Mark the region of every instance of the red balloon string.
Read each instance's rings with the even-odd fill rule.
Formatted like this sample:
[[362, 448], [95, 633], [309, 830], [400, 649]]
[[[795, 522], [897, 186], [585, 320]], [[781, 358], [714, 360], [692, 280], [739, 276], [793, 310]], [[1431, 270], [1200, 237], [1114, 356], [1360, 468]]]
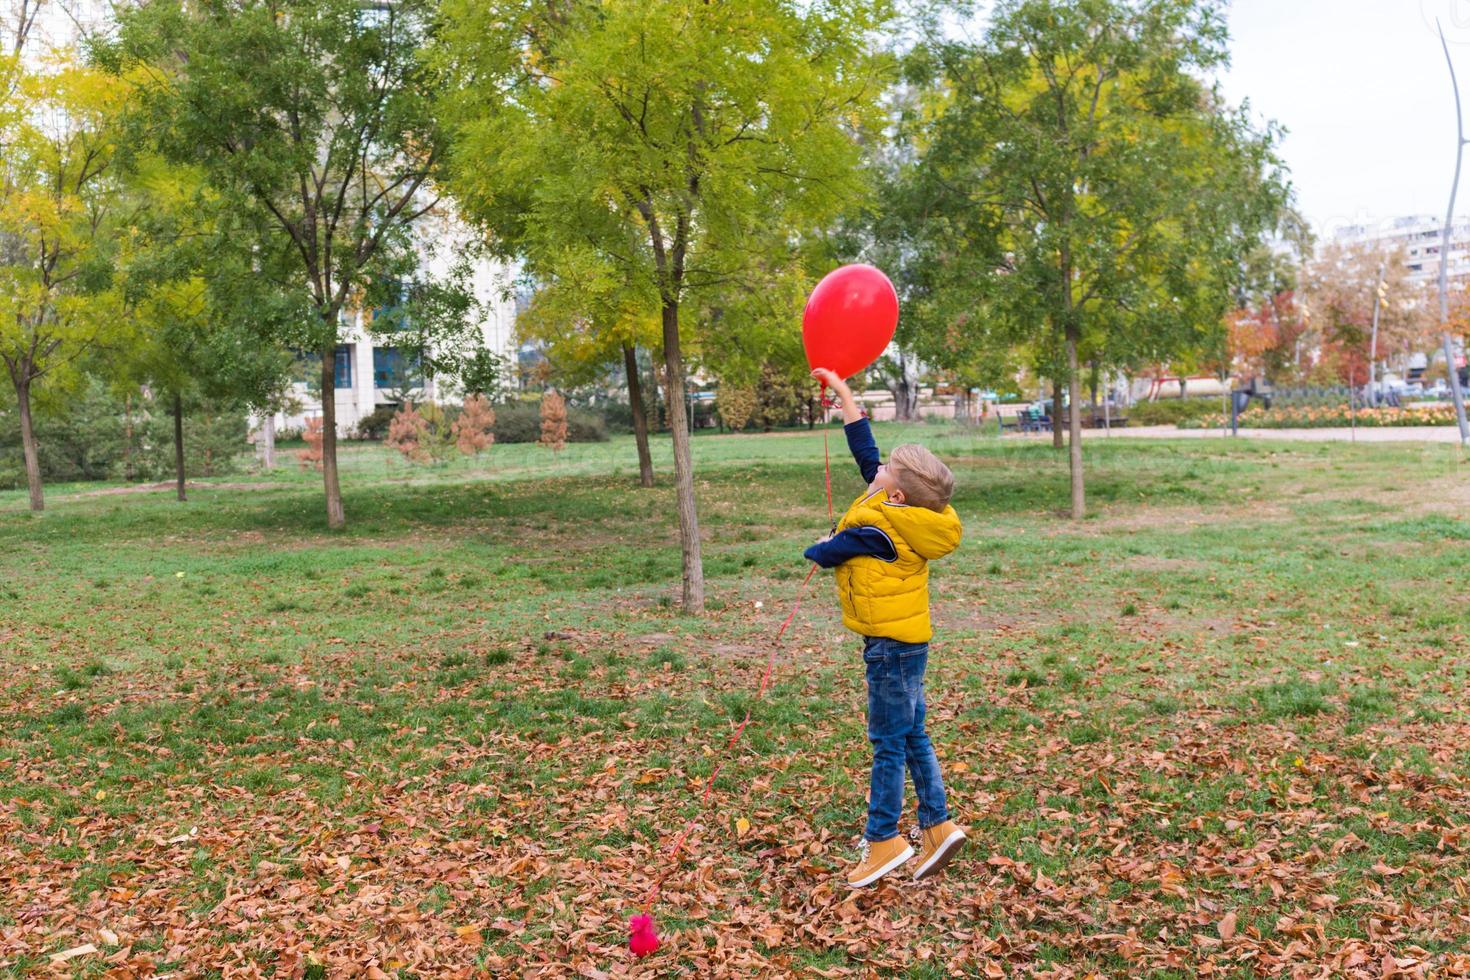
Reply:
[[[805, 588], [820, 566], [813, 564], [801, 584], [791, 610], [781, 624], [774, 637], [756, 695], [755, 700], [761, 700], [766, 692], [772, 675], [781, 638], [792, 622], [799, 608]], [[657, 897], [664, 881], [674, 869], [674, 862], [698, 820], [697, 815], [690, 818], [683, 829], [675, 838], [664, 859], [666, 866], [652, 884], [643, 902], [644, 913], [648, 913]], [[721, 758], [706, 779], [700, 798], [701, 809], [707, 804], [712, 794], [713, 784], [723, 767], [725, 759], [744, 733], [750, 720], [752, 707], [748, 705], [744, 717], [721, 749]]]
[[[799, 587], [791, 609], [775, 633], [755, 697], [756, 701], [762, 700], [769, 686], [781, 640], [798, 611], [807, 586], [820, 566], [813, 563]], [[697, 814], [688, 820], [685, 826], [674, 839], [664, 858], [665, 866], [648, 890], [642, 906], [645, 914], [650, 912], [665, 880], [674, 869], [677, 856], [683, 848], [698, 819]], [[731, 751], [741, 738], [751, 718], [752, 705], [748, 705], [743, 718], [720, 750], [721, 756], [706, 779], [700, 798], [700, 810], [704, 808], [712, 795], [713, 785]], [[829, 515], [834, 531], [836, 527], [831, 492], [830, 457], [827, 450], [827, 433], [824, 421], [824, 463], [826, 490]], [[832, 407], [823, 387], [821, 401], [823, 409]]]
[[820, 403], [824, 411], [823, 429], [824, 443], [824, 476], [827, 502], [832, 535], [836, 533], [836, 520], [834, 514], [831, 485], [830, 464], [830, 455], [828, 445], [828, 428], [826, 424], [825, 410], [833, 406], [833, 404], [826, 394], [826, 386], [823, 382], [820, 397]]

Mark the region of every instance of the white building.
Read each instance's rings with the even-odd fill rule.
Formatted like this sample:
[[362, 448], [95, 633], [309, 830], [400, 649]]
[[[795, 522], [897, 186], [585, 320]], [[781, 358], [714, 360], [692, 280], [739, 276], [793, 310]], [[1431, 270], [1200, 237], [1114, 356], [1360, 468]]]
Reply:
[[[1332, 238], [1337, 243], [1352, 246], [1368, 245], [1387, 251], [1399, 248], [1403, 250], [1412, 283], [1436, 283], [1439, 277], [1443, 226], [1441, 217], [1411, 216], [1392, 219], [1380, 223], [1351, 225], [1338, 228]], [[1451, 228], [1448, 276], [1450, 283], [1461, 288], [1470, 278], [1470, 218], [1459, 217]]]
[[[340, 438], [350, 436], [360, 420], [382, 405], [395, 404], [406, 392], [416, 401], [444, 401], [447, 396], [440, 381], [415, 377], [389, 339], [373, 336], [368, 328], [373, 312], [369, 310], [344, 311], [345, 334], [336, 349], [335, 398], [337, 432]], [[513, 295], [514, 269], [502, 263], [478, 258], [472, 264], [471, 280], [481, 344], [501, 357], [512, 378], [518, 354], [515, 339], [516, 304]], [[321, 402], [305, 380], [296, 380], [288, 391], [294, 410], [275, 415], [275, 429], [303, 429], [308, 419], [321, 417]], [[443, 275], [460, 251], [451, 247], [437, 249], [425, 264], [431, 275]], [[446, 225], [430, 230], [441, 243], [462, 240], [464, 235]]]
[[[1440, 274], [1444, 221], [1431, 216], [1408, 216], [1373, 224], [1350, 225], [1338, 228], [1333, 237], [1335, 242], [1351, 246], [1367, 245], [1384, 250], [1402, 249], [1412, 284], [1436, 286]], [[1450, 227], [1449, 258], [1446, 272], [1449, 290], [1456, 291], [1470, 288], [1470, 219], [1460, 215]], [[1397, 368], [1408, 381], [1418, 381], [1434, 360], [1444, 361], [1441, 351], [1436, 347], [1428, 351], [1411, 353]], [[1454, 341], [1456, 367], [1464, 369], [1465, 357], [1459, 341]]]

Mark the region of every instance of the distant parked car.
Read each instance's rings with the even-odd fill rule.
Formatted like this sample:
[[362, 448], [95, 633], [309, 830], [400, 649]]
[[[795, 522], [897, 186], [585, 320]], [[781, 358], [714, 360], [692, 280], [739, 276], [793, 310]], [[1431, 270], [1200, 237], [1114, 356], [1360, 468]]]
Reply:
[[1448, 398], [1451, 394], [1450, 389], [1445, 381], [1439, 380], [1422, 392], [1425, 396], [1438, 399]]

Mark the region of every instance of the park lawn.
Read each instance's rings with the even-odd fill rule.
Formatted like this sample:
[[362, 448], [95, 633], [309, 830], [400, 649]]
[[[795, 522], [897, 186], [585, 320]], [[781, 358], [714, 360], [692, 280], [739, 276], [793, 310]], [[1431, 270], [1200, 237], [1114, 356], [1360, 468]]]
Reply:
[[[938, 882], [848, 893], [839, 880], [862, 825], [868, 762], [859, 646], [839, 625], [829, 578], [816, 577], [777, 660], [775, 681], [701, 811], [694, 799], [744, 710], [805, 572], [799, 550], [827, 528], [819, 433], [700, 437], [695, 444], [710, 612], [691, 618], [677, 609], [679, 559], [667, 447], [658, 443], [659, 487], [638, 490], [631, 440], [569, 448], [556, 459], [534, 446], [496, 446], [482, 462], [413, 470], [369, 446], [344, 451], [345, 533], [326, 533], [317, 475], [288, 468], [194, 488], [186, 505], [164, 493], [54, 494], [40, 519], [24, 514], [21, 494], [0, 497], [0, 974], [45, 970], [51, 953], [96, 945], [57, 969], [85, 976], [184, 976], [723, 975], [1250, 975], [1315, 968], [1350, 974], [1470, 973], [1470, 473], [1455, 447], [1089, 440], [1091, 519], [1066, 521], [1066, 458], [1040, 442], [986, 438], [945, 426], [877, 426], [880, 445], [921, 438], [953, 461], [967, 541], [936, 567], [928, 716], [956, 812], [973, 843]], [[675, 834], [695, 815], [698, 827], [654, 908], [665, 948], [639, 964], [626, 953], [626, 928]], [[861, 489], [835, 432], [837, 507]]]

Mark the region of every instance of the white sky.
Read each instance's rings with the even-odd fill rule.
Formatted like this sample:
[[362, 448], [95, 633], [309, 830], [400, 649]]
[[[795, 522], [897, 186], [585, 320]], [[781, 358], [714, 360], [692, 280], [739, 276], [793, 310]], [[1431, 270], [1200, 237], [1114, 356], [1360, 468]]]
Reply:
[[[1320, 233], [1342, 224], [1370, 223], [1410, 214], [1442, 215], [1446, 206], [1455, 153], [1454, 106], [1447, 68], [1433, 26], [1436, 16], [1442, 21], [1456, 64], [1470, 128], [1470, 0], [1230, 0], [1232, 66], [1221, 80], [1226, 96], [1237, 103], [1248, 98], [1255, 115], [1280, 121], [1289, 130], [1280, 150], [1290, 168], [1300, 208]], [[1470, 215], [1470, 152], [1469, 147], [1458, 212]], [[72, 6], [87, 7], [89, 0], [72, 0]], [[981, 0], [980, 22], [987, 4]]]
[[[1456, 65], [1470, 128], [1470, 0], [1233, 0], [1230, 13], [1232, 68], [1221, 80], [1226, 95], [1236, 103], [1248, 98], [1255, 113], [1282, 123], [1290, 130], [1280, 149], [1291, 170], [1300, 208], [1319, 232], [1339, 224], [1375, 221], [1410, 214], [1444, 214], [1454, 168], [1455, 130], [1453, 93], [1444, 57], [1432, 25], [1437, 15], [1442, 21]], [[1469, 147], [1457, 212], [1470, 212], [1470, 151]]]

